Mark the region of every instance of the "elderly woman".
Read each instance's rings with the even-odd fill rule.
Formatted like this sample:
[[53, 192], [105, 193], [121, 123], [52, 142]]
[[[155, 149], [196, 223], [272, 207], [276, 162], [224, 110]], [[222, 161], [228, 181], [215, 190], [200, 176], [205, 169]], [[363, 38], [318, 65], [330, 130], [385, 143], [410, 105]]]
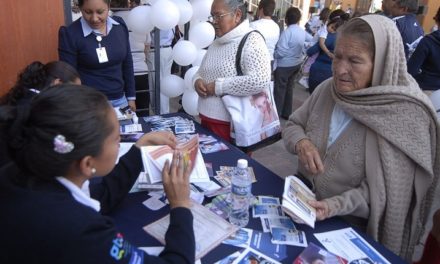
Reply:
[[288, 150], [299, 156], [299, 174], [312, 185], [319, 201], [309, 201], [317, 210], [317, 218], [320, 220], [337, 215], [345, 215], [349, 221], [364, 228], [367, 233], [406, 260], [411, 260], [414, 247], [420, 240], [432, 203], [433, 194], [437, 186], [440, 169], [440, 130], [432, 105], [411, 76], [407, 73], [405, 57], [400, 35], [392, 21], [386, 17], [375, 15], [370, 15], [354, 19], [344, 26], [339, 34], [335, 49], [335, 57], [333, 63], [333, 78], [324, 81], [304, 104], [290, 116], [283, 133], [284, 142]]
[[264, 40], [262, 36], [256, 32], [250, 34], [245, 43], [242, 52], [240, 63], [243, 75], [238, 76], [235, 62], [238, 46], [244, 35], [251, 31], [248, 20], [246, 18], [246, 3], [242, 0], [214, 0], [211, 9], [211, 15], [210, 19], [213, 24], [217, 38], [208, 49], [198, 71], [194, 77], [194, 86], [196, 91], [199, 95], [198, 109], [200, 114], [201, 124], [226, 140], [230, 141], [230, 124], [231, 118], [220, 97], [224, 95], [247, 96], [259, 93], [269, 86], [271, 73], [270, 64], [270, 56]]

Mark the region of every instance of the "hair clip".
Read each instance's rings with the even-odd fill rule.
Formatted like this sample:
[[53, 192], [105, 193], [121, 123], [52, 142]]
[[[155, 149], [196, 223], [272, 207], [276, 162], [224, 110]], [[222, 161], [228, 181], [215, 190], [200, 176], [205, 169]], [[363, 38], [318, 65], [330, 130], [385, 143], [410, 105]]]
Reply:
[[65, 137], [62, 135], [58, 135], [54, 138], [53, 142], [54, 146], [54, 151], [61, 154], [65, 154], [71, 152], [74, 148], [74, 144], [71, 142], [66, 141]]

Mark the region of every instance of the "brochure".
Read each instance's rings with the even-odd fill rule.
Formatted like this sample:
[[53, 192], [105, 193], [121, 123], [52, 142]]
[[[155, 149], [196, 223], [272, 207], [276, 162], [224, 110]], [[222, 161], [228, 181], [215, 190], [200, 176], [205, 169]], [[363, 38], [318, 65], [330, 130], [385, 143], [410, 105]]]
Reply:
[[343, 228], [345, 229], [336, 230], [322, 233], [318, 233], [314, 234], [316, 238], [320, 241], [327, 250], [331, 252], [347, 259], [351, 263], [368, 263], [387, 264], [391, 264], [389, 262], [355, 231], [351, 228]]
[[[166, 161], [168, 160], [171, 162], [174, 151], [169, 145], [160, 145], [158, 146], [147, 146], [141, 147], [142, 159], [149, 183], [156, 183], [162, 181], [162, 171]], [[187, 141], [179, 142], [175, 149], [182, 151], [185, 164], [188, 164], [188, 161], [191, 161], [191, 167], [190, 182], [209, 182], [210, 180], [202, 155], [198, 147], [198, 135], [196, 134], [187, 137]]]
[[288, 176], [285, 180], [284, 190], [283, 194], [282, 207], [283, 211], [291, 217], [295, 222], [300, 223], [304, 223], [314, 228], [315, 223], [316, 219], [316, 210], [307, 203], [311, 200], [316, 200], [314, 193], [300, 180], [295, 176]]
[[[191, 210], [194, 218], [193, 223], [196, 245], [196, 259], [200, 259], [211, 250], [232, 234], [237, 231], [237, 227], [231, 224], [214, 213], [207, 208], [196, 203], [192, 203]], [[168, 228], [170, 220], [168, 215], [144, 227], [143, 229], [162, 243], [165, 244], [165, 234]]]
[[295, 260], [292, 264], [301, 264], [322, 263], [343, 264], [347, 264], [348, 262], [347, 260], [343, 258], [329, 252], [313, 243], [309, 243], [309, 244], [303, 251]]

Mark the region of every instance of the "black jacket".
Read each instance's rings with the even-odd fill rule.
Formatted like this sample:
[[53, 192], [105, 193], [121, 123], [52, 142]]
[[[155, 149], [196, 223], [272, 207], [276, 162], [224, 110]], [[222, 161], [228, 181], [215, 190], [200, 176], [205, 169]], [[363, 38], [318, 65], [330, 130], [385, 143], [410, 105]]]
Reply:
[[[167, 244], [160, 257], [149, 256], [130, 244], [116, 229], [112, 219], [102, 215], [91, 208], [76, 201], [72, 196], [69, 190], [55, 180], [48, 182], [34, 182], [31, 187], [17, 182], [17, 168], [13, 165], [7, 165], [0, 170], [0, 225], [3, 234], [0, 244], [0, 263], [134, 263], [194, 263], [195, 247], [195, 241], [192, 223], [193, 219], [191, 212], [185, 208], [174, 208], [170, 214], [171, 223], [166, 235]], [[113, 171], [103, 179], [101, 183], [91, 187], [91, 196], [101, 202], [102, 211], [109, 211], [123, 199], [133, 184], [142, 167], [140, 151], [134, 146], [127, 154], [122, 157]], [[169, 243], [171, 237], [173, 242]]]

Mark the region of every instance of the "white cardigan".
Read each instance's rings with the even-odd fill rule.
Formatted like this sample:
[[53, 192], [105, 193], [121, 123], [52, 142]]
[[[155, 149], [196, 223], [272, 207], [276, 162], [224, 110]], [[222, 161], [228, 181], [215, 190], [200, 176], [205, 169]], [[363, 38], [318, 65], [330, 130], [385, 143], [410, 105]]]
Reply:
[[242, 38], [247, 32], [251, 31], [248, 20], [245, 20], [240, 24], [229, 32], [214, 41], [209, 48], [202, 62], [198, 71], [193, 78], [193, 85], [197, 79], [202, 79], [207, 83], [215, 82], [215, 91], [216, 95], [205, 98], [199, 98], [198, 105], [199, 113], [213, 119], [230, 122], [231, 118], [220, 97], [227, 94], [239, 96], [246, 96], [258, 93], [269, 86], [271, 77], [270, 60], [270, 56], [263, 38], [257, 33], [251, 33], [246, 41], [242, 51], [241, 62], [243, 76], [237, 76], [235, 61], [238, 46]]

